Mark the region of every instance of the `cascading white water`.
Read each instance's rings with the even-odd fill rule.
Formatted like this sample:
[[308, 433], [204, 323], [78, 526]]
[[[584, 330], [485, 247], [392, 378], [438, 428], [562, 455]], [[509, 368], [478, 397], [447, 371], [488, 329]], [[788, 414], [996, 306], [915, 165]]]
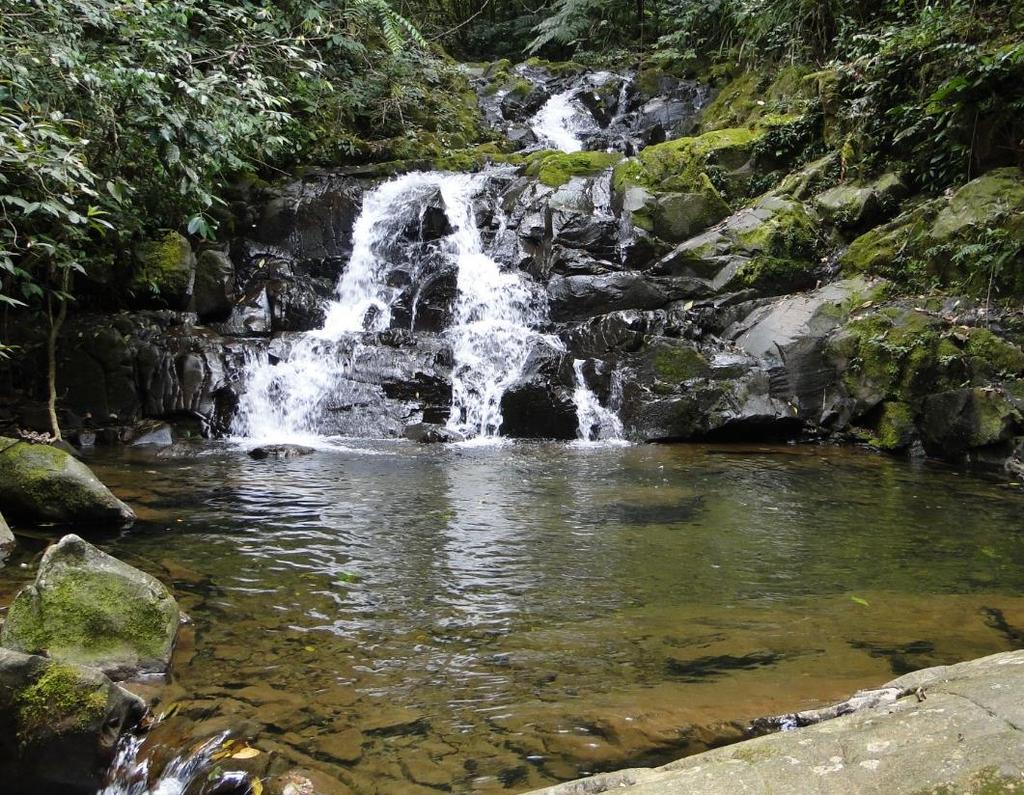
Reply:
[[[207, 767], [213, 756], [228, 738], [229, 732], [224, 732], [209, 739], [188, 752], [171, 760], [161, 772], [157, 780], [149, 783], [149, 759], [137, 759], [144, 740], [142, 736], [127, 735], [122, 739], [116, 756], [108, 775], [109, 783], [99, 791], [98, 795], [182, 795], [195, 781], [199, 775], [208, 776]], [[244, 773], [237, 773], [235, 783], [241, 787], [247, 777]], [[219, 783], [229, 784], [223, 777]]]
[[593, 118], [575, 103], [574, 98], [579, 89], [573, 88], [551, 96], [530, 121], [530, 126], [542, 147], [557, 149], [566, 152], [576, 152], [584, 149], [581, 134], [592, 131], [595, 126]]
[[339, 354], [337, 342], [353, 335], [387, 329], [391, 320], [393, 303], [401, 291], [388, 285], [387, 275], [409, 255], [393, 242], [410, 220], [410, 210], [422, 214], [428, 202], [439, 194], [451, 231], [438, 241], [441, 255], [456, 268], [458, 293], [452, 325], [444, 333], [453, 351], [452, 406], [448, 427], [468, 437], [496, 436], [501, 424], [500, 398], [521, 372], [533, 347], [548, 340], [534, 330], [544, 321], [545, 303], [538, 289], [517, 271], [504, 271], [487, 252], [475, 219], [474, 204], [492, 175], [416, 172], [388, 181], [367, 195], [353, 230], [353, 254], [337, 288], [337, 298], [329, 307], [323, 328], [301, 336], [279, 357], [262, 356], [249, 362], [245, 376], [247, 387], [241, 400], [235, 430], [240, 435], [264, 441], [310, 441], [322, 434], [316, 422], [326, 403], [335, 398], [344, 387], [354, 357]]
[[623, 439], [623, 424], [615, 412], [601, 405], [596, 395], [587, 385], [583, 371], [585, 361], [577, 359], [573, 363], [576, 386], [573, 397], [577, 413], [578, 428], [577, 433], [579, 440], [583, 442], [608, 441], [618, 441]]

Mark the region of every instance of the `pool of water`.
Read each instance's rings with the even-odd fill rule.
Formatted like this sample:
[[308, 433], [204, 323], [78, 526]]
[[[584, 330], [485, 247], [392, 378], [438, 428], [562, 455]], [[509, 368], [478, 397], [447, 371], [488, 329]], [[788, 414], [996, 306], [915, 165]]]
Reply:
[[[473, 448], [371, 442], [286, 460], [251, 460], [243, 449], [207, 446], [194, 457], [163, 458], [146, 451], [107, 452], [89, 459], [100, 478], [137, 509], [140, 522], [127, 533], [93, 536], [105, 550], [168, 581], [193, 623], [178, 645], [171, 682], [159, 691], [158, 712], [173, 713], [177, 735], [192, 742], [233, 727], [260, 749], [328, 774], [356, 793], [516, 792], [601, 770], [657, 763], [738, 737], [751, 718], [819, 705], [913, 669], [1013, 648], [1024, 636], [1024, 495], [1007, 484], [849, 450], [813, 447], [646, 446], [597, 448], [535, 443]], [[29, 578], [45, 534], [0, 575], [2, 599]]]

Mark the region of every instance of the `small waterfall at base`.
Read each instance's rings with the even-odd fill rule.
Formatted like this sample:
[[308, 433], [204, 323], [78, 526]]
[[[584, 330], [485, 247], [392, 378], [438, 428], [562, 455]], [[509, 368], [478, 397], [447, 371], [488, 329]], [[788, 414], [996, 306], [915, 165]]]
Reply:
[[[227, 740], [230, 732], [223, 732], [171, 760], [155, 780], [151, 782], [149, 774], [149, 759], [138, 759], [145, 736], [127, 735], [122, 737], [116, 756], [107, 777], [108, 782], [97, 795], [181, 795], [200, 777], [209, 775], [208, 767], [214, 755]], [[246, 775], [238, 772], [236, 784], [240, 787], [245, 783]], [[222, 778], [218, 783], [223, 784], [231, 783]]]
[[[324, 327], [282, 345], [275, 355], [264, 354], [249, 362], [244, 377], [247, 387], [241, 399], [234, 429], [238, 435], [263, 441], [311, 441], [326, 434], [330, 412], [341, 406], [365, 405], [372, 385], [364, 375], [354, 372], [360, 340], [391, 328], [396, 301], [402, 292], [390, 275], [400, 270], [415, 283], [421, 268], [438, 260], [455, 271], [457, 286], [450, 325], [440, 335], [451, 347], [451, 409], [447, 428], [467, 437], [496, 437], [501, 425], [501, 397], [518, 377], [535, 345], [558, 343], [535, 331], [546, 319], [546, 301], [542, 290], [522, 273], [504, 270], [488, 253], [476, 221], [476, 203], [495, 175], [493, 171], [474, 174], [414, 172], [382, 184], [367, 195], [353, 230], [353, 253], [336, 289], [337, 299], [328, 307]], [[439, 199], [446, 220], [437, 240], [410, 245], [405, 230], [419, 223]], [[417, 259], [415, 245], [427, 245], [427, 252]], [[417, 308], [414, 300], [409, 312], [415, 320]]]
[[615, 412], [601, 405], [597, 396], [587, 385], [583, 371], [585, 360], [576, 359], [573, 363], [576, 386], [573, 396], [573, 400], [576, 407], [578, 424], [578, 440], [582, 442], [613, 441], [623, 441], [623, 424]]

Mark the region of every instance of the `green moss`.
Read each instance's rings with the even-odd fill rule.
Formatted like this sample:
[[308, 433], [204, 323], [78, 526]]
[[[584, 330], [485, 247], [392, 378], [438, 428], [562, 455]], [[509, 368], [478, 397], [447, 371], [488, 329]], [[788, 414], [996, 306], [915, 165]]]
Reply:
[[134, 290], [148, 291], [156, 295], [171, 296], [180, 296], [188, 292], [191, 278], [191, 247], [187, 239], [179, 233], [172, 231], [157, 239], [141, 243], [136, 249], [136, 266], [131, 285]]
[[710, 365], [707, 359], [695, 349], [685, 344], [658, 343], [654, 348], [654, 353], [652, 362], [655, 374], [659, 380], [670, 384], [677, 385], [693, 379], [707, 377], [710, 373]]
[[929, 394], [958, 386], [964, 380], [965, 368], [960, 351], [941, 335], [942, 323], [929, 315], [897, 307], [886, 307], [849, 322], [844, 333], [833, 344], [836, 355], [847, 361], [842, 382], [853, 396], [874, 394], [916, 406]]
[[912, 443], [916, 431], [913, 410], [905, 403], [891, 401], [883, 404], [882, 411], [875, 430], [875, 435], [869, 440], [873, 445], [883, 450], [894, 451], [904, 449]]
[[102, 684], [91, 684], [74, 668], [60, 663], [52, 662], [35, 682], [18, 695], [19, 734], [24, 740], [45, 729], [62, 732], [83, 728], [103, 717], [107, 704], [107, 695]]
[[812, 267], [807, 261], [773, 256], [757, 256], [743, 263], [725, 289], [734, 290], [750, 288], [757, 290], [760, 295], [777, 295], [813, 287], [815, 278]]
[[34, 598], [25, 593], [19, 594], [9, 609], [5, 638], [13, 635], [19, 647], [28, 653], [45, 653], [54, 657], [62, 657], [86, 664], [95, 661], [131, 656], [143, 658], [161, 658], [165, 652], [169, 617], [158, 605], [140, 597], [124, 578], [99, 570], [84, 570], [63, 574], [54, 582], [49, 582], [42, 595]]
[[616, 167], [612, 184], [619, 193], [632, 184], [654, 191], [697, 192], [703, 189], [709, 168], [713, 166], [729, 172], [738, 169], [747, 163], [759, 134], [747, 129], [726, 129], [714, 131], [697, 137], [686, 137], [647, 147], [639, 152], [636, 157], [622, 162]]
[[560, 77], [573, 76], [585, 71], [586, 67], [578, 63], [571, 61], [551, 61], [534, 56], [527, 59], [526, 64], [531, 67], [544, 69], [550, 74], [555, 77]]
[[526, 160], [526, 173], [539, 179], [541, 183], [550, 187], [559, 187], [565, 184], [574, 176], [590, 176], [598, 174], [614, 165], [622, 159], [622, 155], [618, 153], [591, 151], [568, 153], [553, 151], [541, 151], [528, 156]]
[[738, 75], [721, 90], [703, 111], [701, 118], [701, 130], [719, 130], [724, 128], [777, 126], [781, 119], [788, 119], [787, 124], [802, 116], [815, 92], [813, 82], [808, 80], [807, 68], [793, 65], [782, 70], [771, 83], [765, 86], [760, 74], [748, 71]]
[[972, 372], [977, 377], [988, 379], [1004, 376], [1024, 376], [1024, 351], [1015, 345], [983, 328], [972, 328], [968, 333], [964, 349], [970, 363]]

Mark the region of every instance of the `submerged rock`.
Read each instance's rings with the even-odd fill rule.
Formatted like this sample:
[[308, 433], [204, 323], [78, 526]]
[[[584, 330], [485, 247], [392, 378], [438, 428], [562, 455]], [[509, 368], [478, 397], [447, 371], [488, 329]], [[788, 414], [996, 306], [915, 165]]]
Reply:
[[93, 795], [102, 785], [104, 774], [113, 757], [119, 736], [138, 722], [146, 711], [142, 700], [115, 685], [98, 671], [0, 647], [0, 779], [4, 792], [10, 795]]
[[22, 590], [12, 603], [0, 635], [0, 646], [22, 652], [46, 655], [58, 661], [94, 667], [116, 679], [124, 679], [140, 673], [164, 672], [168, 666], [180, 618], [178, 605], [165, 586], [153, 577], [102, 552], [76, 535], [67, 535], [44, 553], [35, 582]]
[[287, 459], [309, 455], [315, 452], [314, 448], [293, 444], [277, 444], [258, 447], [252, 449], [247, 453], [252, 459], [261, 460], [269, 458]]
[[439, 443], [450, 443], [464, 441], [464, 436], [441, 425], [429, 423], [416, 423], [405, 428], [403, 435], [406, 439], [424, 444]]
[[33, 522], [107, 522], [118, 526], [131, 524], [136, 519], [132, 509], [112, 494], [96, 477], [88, 467], [67, 453], [47, 445], [38, 445], [0, 436], [0, 507], [13, 516], [18, 516]]
[[1024, 745], [1021, 726], [1024, 716], [1019, 695], [1024, 684], [1024, 651], [1002, 653], [956, 665], [931, 668], [911, 673], [832, 708], [776, 718], [774, 724], [806, 727], [761, 737], [692, 756], [655, 769], [634, 769], [599, 775], [536, 791], [533, 795], [576, 795], [613, 791], [633, 795], [661, 795], [796, 792], [865, 793], [1018, 792], [1024, 782]]

